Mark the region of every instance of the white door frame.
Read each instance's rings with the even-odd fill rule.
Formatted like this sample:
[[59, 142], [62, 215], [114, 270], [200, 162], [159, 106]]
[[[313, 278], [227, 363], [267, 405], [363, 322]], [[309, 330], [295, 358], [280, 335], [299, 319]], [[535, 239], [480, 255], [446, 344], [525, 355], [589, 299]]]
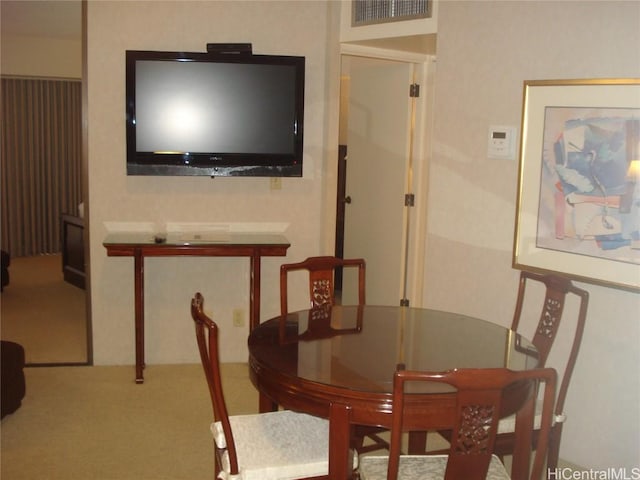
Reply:
[[411, 63], [415, 64], [421, 84], [421, 89], [414, 118], [414, 132], [412, 150], [412, 159], [407, 191], [415, 195], [415, 203], [405, 219], [407, 234], [405, 249], [407, 258], [411, 259], [403, 268], [405, 280], [405, 297], [411, 300], [411, 306], [423, 307], [423, 292], [427, 227], [428, 168], [430, 159], [433, 118], [433, 82], [435, 70], [435, 56], [425, 54], [351, 44], [340, 44], [340, 55], [358, 56]]

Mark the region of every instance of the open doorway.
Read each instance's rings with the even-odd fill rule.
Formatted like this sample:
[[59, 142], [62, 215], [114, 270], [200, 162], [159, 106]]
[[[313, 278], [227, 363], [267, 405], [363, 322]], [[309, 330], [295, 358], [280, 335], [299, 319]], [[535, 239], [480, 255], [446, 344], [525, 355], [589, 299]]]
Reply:
[[[24, 122], [23, 134], [16, 135], [12, 142], [3, 141], [3, 249], [12, 253], [8, 267], [9, 283], [4, 286], [2, 296], [2, 338], [19, 343], [24, 347], [28, 365], [85, 365], [91, 362], [90, 329], [84, 285], [84, 233], [80, 233], [79, 251], [77, 226], [83, 227], [82, 209], [86, 192], [82, 139], [82, 56], [82, 1], [27, 2], [10, 0], [1, 2], [3, 56], [3, 96], [10, 93], [4, 89], [6, 79], [27, 90], [26, 98], [34, 103], [36, 92], [44, 91], [47, 98], [52, 92], [63, 92], [37, 115], [31, 116], [31, 107], [18, 101], [18, 114], [29, 120]], [[18, 164], [32, 184], [29, 194], [24, 180], [14, 180], [14, 197], [5, 197], [7, 170]], [[25, 133], [37, 132], [39, 149], [27, 160], [21, 149], [24, 144], [33, 151], [36, 142]], [[17, 236], [4, 235], [7, 221], [10, 229], [30, 233]], [[38, 215], [27, 214], [33, 204], [39, 209]], [[9, 114], [7, 104], [3, 97], [3, 117]], [[11, 142], [12, 150], [4, 152]], [[29, 228], [25, 227], [25, 221], [30, 221]]]
[[[406, 304], [421, 281], [422, 269], [419, 265], [423, 260], [425, 219], [422, 213], [426, 206], [426, 165], [425, 142], [428, 135], [426, 123], [430, 94], [428, 69], [434, 63], [431, 56], [371, 48], [356, 48], [343, 51], [341, 80], [340, 155], [338, 162], [338, 178], [336, 224], [336, 255], [348, 258], [364, 257], [367, 262], [367, 303], [393, 305]], [[350, 291], [353, 280], [338, 275], [336, 283], [341, 289], [342, 300], [347, 304], [355, 293]], [[419, 84], [422, 96], [416, 92]]]

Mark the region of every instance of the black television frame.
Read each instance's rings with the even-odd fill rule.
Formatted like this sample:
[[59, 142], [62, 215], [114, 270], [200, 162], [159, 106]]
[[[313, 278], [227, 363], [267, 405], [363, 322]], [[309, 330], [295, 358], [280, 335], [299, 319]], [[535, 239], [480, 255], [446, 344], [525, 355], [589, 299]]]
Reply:
[[[199, 176], [222, 177], [232, 176], [281, 177], [301, 177], [303, 172], [304, 106], [305, 76], [305, 57], [299, 56], [271, 55], [254, 55], [249, 51], [220, 52], [208, 47], [209, 53], [132, 50], [126, 50], [126, 113], [127, 175], [142, 176]], [[138, 152], [136, 148], [136, 125], [135, 121], [136, 103], [136, 61], [160, 61], [287, 65], [293, 66], [295, 70], [295, 119], [294, 150], [292, 154], [247, 153], [201, 152], [176, 153]]]

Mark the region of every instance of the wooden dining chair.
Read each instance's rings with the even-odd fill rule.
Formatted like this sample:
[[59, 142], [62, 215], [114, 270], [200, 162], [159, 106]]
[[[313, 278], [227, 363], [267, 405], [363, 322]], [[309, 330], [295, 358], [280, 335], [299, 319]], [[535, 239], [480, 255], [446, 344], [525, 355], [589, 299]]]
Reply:
[[[581, 342], [585, 324], [589, 297], [588, 292], [573, 285], [569, 279], [562, 276], [521, 271], [514, 315], [511, 327], [513, 331], [520, 332], [523, 309], [527, 295], [531, 295], [529, 282], [537, 282], [545, 289], [540, 316], [531, 341], [536, 348], [539, 356], [539, 366], [545, 366], [560, 327], [568, 294], [575, 295], [580, 304], [575, 322], [565, 330], [572, 333], [571, 349], [561, 379], [554, 411], [553, 421], [549, 441], [547, 467], [553, 470], [557, 467], [562, 429], [566, 417], [564, 405]], [[513, 453], [515, 437], [514, 432], [515, 417], [511, 416], [501, 420], [496, 440], [495, 453], [502, 458]], [[445, 439], [450, 439], [450, 432], [441, 431], [439, 432]], [[533, 430], [534, 446], [537, 442], [538, 430]], [[536, 421], [539, 421], [540, 411], [536, 416]]]
[[[585, 325], [589, 296], [588, 292], [573, 285], [569, 279], [562, 276], [550, 274], [541, 274], [525, 271], [521, 271], [515, 310], [511, 330], [520, 331], [523, 307], [529, 282], [538, 282], [544, 286], [545, 294], [539, 319], [532, 341], [537, 350], [540, 357], [539, 366], [545, 366], [555, 340], [559, 331], [568, 294], [575, 295], [580, 304], [575, 322], [567, 325], [567, 319], [562, 323], [568, 326], [562, 331], [571, 332], [571, 347], [560, 382], [554, 413], [552, 429], [549, 441], [548, 468], [553, 470], [557, 467], [562, 429], [566, 417], [564, 406], [572, 375], [580, 347]], [[496, 443], [496, 453], [502, 456], [513, 453], [514, 435], [514, 420], [512, 416], [501, 422]], [[537, 434], [537, 429], [534, 433], [534, 441]]]
[[[288, 274], [294, 271], [307, 270], [309, 275], [309, 307], [313, 308], [335, 304], [335, 272], [337, 268], [349, 267], [358, 269], [358, 305], [364, 305], [366, 301], [366, 263], [364, 259], [345, 259], [332, 256], [319, 256], [308, 258], [301, 262], [281, 265], [280, 274], [280, 287], [281, 315], [284, 319], [288, 312]], [[388, 449], [388, 442], [378, 434], [386, 431], [386, 429], [370, 426], [355, 426], [352, 445], [360, 453], [364, 453], [382, 449]], [[365, 438], [370, 439], [365, 446]]]
[[[396, 371], [393, 382], [392, 424], [389, 456], [361, 456], [359, 472], [361, 480], [412, 480], [416, 479], [473, 480], [506, 480], [510, 477], [501, 461], [493, 452], [506, 389], [516, 387], [524, 388], [523, 382], [535, 382], [536, 387], [544, 383], [543, 405], [538, 445], [529, 478], [539, 480], [542, 475], [555, 398], [556, 371], [548, 368], [522, 371], [495, 368], [491, 369], [460, 369], [437, 373], [420, 371]], [[424, 388], [424, 383], [445, 383], [456, 388], [455, 413], [450, 447], [447, 455], [402, 455], [400, 451], [402, 434], [413, 429], [424, 430], [434, 418], [428, 404], [428, 394], [421, 393], [429, 390]], [[525, 438], [529, 438], [534, 421], [525, 422], [519, 419], [516, 426]], [[529, 450], [521, 452], [525, 457], [525, 466], [529, 465]], [[424, 408], [415, 408], [421, 401], [422, 394], [425, 404]], [[424, 415], [431, 415], [431, 420], [425, 419]], [[409, 403], [412, 407], [410, 412], [406, 407]]]
[[[215, 478], [227, 480], [250, 480], [308, 478], [328, 478], [329, 420], [302, 413], [285, 410], [258, 414], [229, 416], [221, 383], [218, 337], [218, 326], [203, 311], [204, 298], [197, 292], [191, 302], [191, 314], [195, 324], [196, 338], [213, 408], [214, 422], [211, 426], [215, 450]], [[354, 455], [354, 470], [357, 466], [358, 457]]]
[[281, 315], [286, 316], [288, 312], [288, 276], [289, 272], [304, 270], [308, 271], [309, 277], [309, 307], [313, 308], [324, 305], [335, 305], [335, 272], [337, 268], [353, 267], [358, 269], [358, 305], [365, 305], [366, 275], [366, 264], [364, 259], [344, 259], [332, 256], [318, 256], [308, 258], [301, 262], [280, 265], [280, 289]]

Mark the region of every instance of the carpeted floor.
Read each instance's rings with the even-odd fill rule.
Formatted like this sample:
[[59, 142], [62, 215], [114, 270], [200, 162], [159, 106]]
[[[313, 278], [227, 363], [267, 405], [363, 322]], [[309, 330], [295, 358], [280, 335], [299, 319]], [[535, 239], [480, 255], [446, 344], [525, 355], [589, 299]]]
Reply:
[[[180, 365], [154, 365], [146, 368], [144, 385], [136, 385], [133, 379], [135, 366], [42, 367], [25, 369], [27, 393], [22, 406], [14, 413], [1, 420], [0, 479], [9, 480], [213, 480], [213, 450], [209, 426], [212, 420], [212, 411], [202, 367], [198, 364]], [[247, 363], [222, 364], [222, 381], [229, 410], [232, 415], [258, 412], [258, 393], [250, 382]], [[431, 436], [428, 445], [435, 450], [447, 445], [438, 436]], [[561, 467], [568, 473], [578, 468], [561, 461]]]
[[1, 338], [19, 343], [24, 346], [27, 364], [72, 363], [87, 363], [86, 312], [86, 298], [85, 291], [63, 281], [61, 255], [44, 255], [42, 256], [12, 258], [10, 268], [10, 284], [4, 288], [1, 297]]
[[[213, 480], [213, 454], [209, 426], [212, 419], [212, 411], [202, 367], [198, 365], [150, 365], [145, 372], [145, 383], [139, 386], [133, 381], [134, 366], [124, 366], [26, 368], [27, 394], [20, 409], [1, 420], [1, 463], [0, 478], [7, 480]], [[223, 385], [231, 414], [257, 412], [258, 395], [248, 378], [248, 366], [244, 364], [223, 364]]]

